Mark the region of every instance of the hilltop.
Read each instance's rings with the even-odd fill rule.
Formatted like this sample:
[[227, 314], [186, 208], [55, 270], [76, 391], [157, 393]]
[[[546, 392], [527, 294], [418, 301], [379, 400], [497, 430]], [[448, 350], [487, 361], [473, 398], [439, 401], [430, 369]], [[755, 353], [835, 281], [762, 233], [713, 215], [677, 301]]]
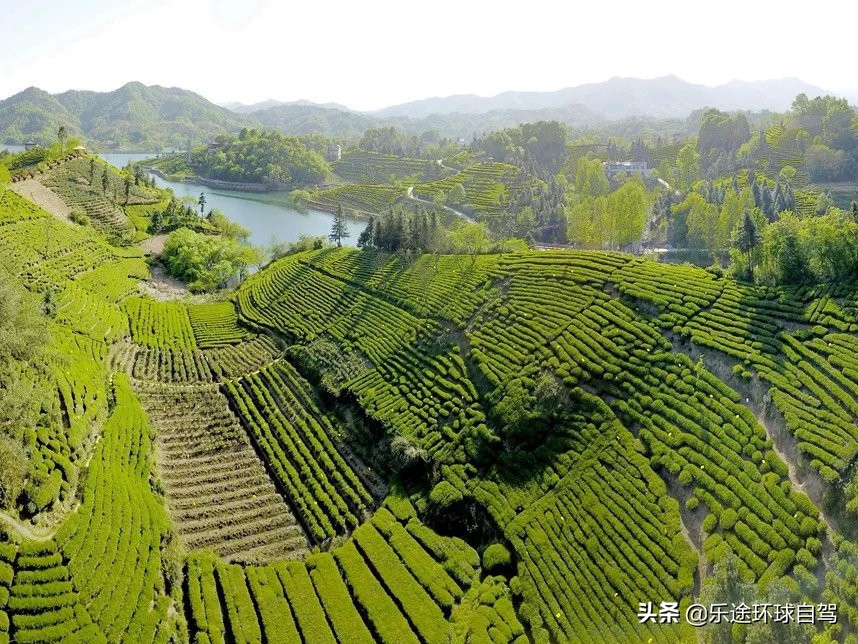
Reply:
[[73, 90], [54, 95], [32, 87], [0, 102], [0, 141], [17, 145], [31, 138], [38, 143], [47, 144], [55, 140], [58, 126], [65, 125], [71, 135], [78, 135], [105, 148], [146, 149], [183, 148], [188, 137], [199, 140], [234, 131], [251, 123], [239, 115], [215, 105], [199, 95], [187, 90], [144, 85], [138, 82], [131, 82], [111, 92], [98, 92]]

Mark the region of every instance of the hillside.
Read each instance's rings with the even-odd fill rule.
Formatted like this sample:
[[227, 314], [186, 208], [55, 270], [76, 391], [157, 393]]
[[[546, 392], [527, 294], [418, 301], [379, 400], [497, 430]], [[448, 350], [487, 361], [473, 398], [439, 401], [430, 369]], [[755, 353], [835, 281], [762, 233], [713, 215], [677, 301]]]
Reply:
[[90, 143], [109, 149], [155, 150], [184, 147], [189, 136], [195, 141], [208, 140], [219, 134], [236, 132], [251, 122], [241, 116], [211, 103], [197, 94], [183, 89], [148, 86], [133, 81], [111, 92], [69, 91], [54, 96], [32, 87], [0, 102], [0, 141], [18, 145], [31, 138], [46, 145], [55, 140], [58, 126], [65, 125], [70, 134], [81, 135]]
[[744, 601], [838, 604], [837, 625], [822, 613], [815, 626], [800, 625], [798, 642], [817, 629], [840, 641], [857, 627], [853, 465], [858, 449], [858, 368], [853, 357], [858, 329], [858, 287], [853, 283], [787, 287], [751, 286], [686, 265], [667, 265], [620, 253], [541, 251], [483, 255], [405, 255], [331, 248], [288, 255], [247, 279], [227, 301], [202, 304], [149, 300], [137, 288], [149, 270], [134, 247], [117, 247], [95, 227], [69, 225], [7, 189], [0, 219], [0, 254], [18, 282], [39, 296], [56, 291], [59, 308], [48, 321], [51, 350], [36, 364], [44, 411], [25, 432], [25, 450], [35, 463], [34, 521], [7, 499], [0, 539], [0, 632], [12, 641], [171, 641], [602, 642], [695, 641], [696, 631], [684, 623], [640, 622], [640, 601], [706, 601], [707, 578], [719, 584], [734, 566]]
[[55, 141], [58, 127], [65, 125], [71, 135], [83, 135], [79, 121], [56, 97], [35, 87], [30, 87], [15, 95], [0, 102], [0, 141], [11, 144], [22, 144], [31, 138], [45, 144]]

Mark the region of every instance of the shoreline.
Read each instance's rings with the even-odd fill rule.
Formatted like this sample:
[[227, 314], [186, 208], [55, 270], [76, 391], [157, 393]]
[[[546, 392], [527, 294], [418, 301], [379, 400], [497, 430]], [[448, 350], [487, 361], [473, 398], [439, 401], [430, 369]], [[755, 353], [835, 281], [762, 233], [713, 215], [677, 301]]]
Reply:
[[207, 178], [196, 175], [167, 175], [162, 171], [156, 168], [150, 166], [142, 165], [144, 171], [159, 177], [166, 181], [172, 181], [182, 183], [197, 184], [216, 189], [231, 191], [251, 192], [256, 193], [285, 192], [290, 192], [296, 188], [285, 184], [262, 183], [246, 182], [234, 182]]

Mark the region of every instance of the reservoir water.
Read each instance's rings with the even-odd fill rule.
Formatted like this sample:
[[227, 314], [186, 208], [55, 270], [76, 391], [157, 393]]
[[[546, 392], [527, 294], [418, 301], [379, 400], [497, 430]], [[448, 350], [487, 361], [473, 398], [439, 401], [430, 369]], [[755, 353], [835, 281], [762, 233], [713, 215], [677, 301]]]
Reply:
[[[168, 181], [156, 176], [155, 180], [158, 187], [171, 188], [177, 197], [189, 196], [198, 199], [201, 193], [205, 193], [207, 209], [216, 208], [250, 231], [249, 243], [260, 245], [269, 245], [273, 242], [295, 242], [301, 235], [324, 236], [329, 235], [333, 219], [332, 214], [315, 210], [298, 210], [291, 203], [286, 192], [256, 193], [218, 190], [198, 184]], [[115, 166], [122, 168], [130, 162], [135, 162], [152, 156], [152, 154], [130, 153], [102, 153], [100, 157]], [[351, 236], [343, 240], [344, 245], [355, 246], [360, 232], [366, 227], [366, 222], [358, 219], [347, 218], [345, 223]], [[6, 148], [13, 152], [22, 151], [20, 146], [0, 145], [0, 149]]]
[[[172, 189], [178, 198], [188, 196], [198, 200], [201, 193], [205, 193], [206, 209], [215, 208], [250, 231], [249, 243], [260, 245], [270, 245], [273, 241], [284, 242], [296, 241], [301, 235], [326, 236], [330, 233], [333, 218], [332, 214], [315, 210], [298, 210], [291, 203], [287, 193], [280, 192], [258, 193], [220, 190], [198, 184], [168, 181], [156, 176], [155, 181], [159, 187]], [[99, 156], [112, 165], [122, 168], [129, 163], [151, 157], [151, 154], [122, 153], [104, 153]], [[343, 244], [354, 246], [360, 233], [366, 226], [366, 221], [348, 218], [345, 223], [351, 236], [343, 240]]]

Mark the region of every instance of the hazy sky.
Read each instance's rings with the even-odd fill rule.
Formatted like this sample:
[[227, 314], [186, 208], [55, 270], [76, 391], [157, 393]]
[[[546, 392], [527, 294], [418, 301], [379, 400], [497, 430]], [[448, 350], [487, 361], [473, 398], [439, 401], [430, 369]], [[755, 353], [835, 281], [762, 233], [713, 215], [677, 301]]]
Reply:
[[491, 95], [507, 90], [550, 90], [622, 75], [647, 78], [673, 73], [689, 81], [711, 85], [735, 79], [753, 80], [796, 76], [829, 90], [858, 86], [851, 68], [855, 47], [850, 29], [858, 12], [854, 5], [821, 0], [794, 8], [783, 3], [722, 0], [716, 3], [688, 2], [533, 0], [506, 3], [475, 0], [390, 1], [190, 0], [181, 2], [126, 0], [0, 0], [0, 99], [32, 85], [54, 92], [75, 89], [112, 90], [131, 80], [195, 90], [214, 102], [309, 99], [320, 102], [337, 101], [358, 109], [373, 109], [414, 99], [462, 93]]

